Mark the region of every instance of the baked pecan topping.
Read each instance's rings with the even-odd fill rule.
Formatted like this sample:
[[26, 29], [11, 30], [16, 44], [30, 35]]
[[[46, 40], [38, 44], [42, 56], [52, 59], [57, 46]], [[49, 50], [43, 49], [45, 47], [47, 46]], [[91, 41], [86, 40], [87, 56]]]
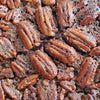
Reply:
[[48, 85], [44, 85], [43, 82], [45, 80], [39, 80], [37, 87], [39, 98], [39, 100], [57, 100], [57, 88], [56, 84], [54, 80], [46, 80], [48, 81]]
[[0, 73], [0, 79], [5, 78], [13, 78], [14, 77], [13, 72], [11, 69], [12, 68], [5, 68], [1, 70]]
[[51, 8], [46, 6], [44, 7], [39, 6], [36, 10], [35, 13], [36, 17], [36, 21], [38, 25], [41, 32], [47, 36], [55, 36], [55, 34], [58, 30], [56, 27], [52, 13], [52, 12]]
[[67, 64], [68, 63], [74, 62], [76, 60], [77, 56], [77, 54], [74, 48], [72, 47], [71, 47], [65, 43], [61, 41], [53, 39], [49, 40], [49, 43], [45, 46], [45, 50], [52, 56], [62, 62]]
[[21, 100], [22, 96], [22, 95], [16, 88], [14, 84], [13, 80], [7, 79], [6, 80], [2, 80], [2, 86], [4, 90], [9, 96], [11, 98], [14, 100]]
[[35, 74], [33, 75], [32, 75], [24, 79], [18, 84], [17, 89], [20, 90], [24, 89], [25, 88], [30, 85], [34, 85], [36, 83], [38, 76], [39, 75]]
[[8, 10], [8, 8], [2, 5], [0, 5], [0, 18], [3, 18], [6, 14]]
[[41, 0], [43, 4], [47, 5], [48, 6], [54, 5], [55, 4], [55, 0]]
[[7, 22], [3, 20], [0, 20], [0, 29], [4, 30], [2, 31], [6, 31], [10, 28], [8, 27], [12, 24], [9, 22]]
[[98, 64], [97, 63], [94, 59], [90, 57], [86, 57], [82, 63], [81, 66], [80, 72], [79, 72], [77, 77], [78, 85], [83, 88], [88, 85], [89, 85], [93, 84], [94, 78]]
[[6, 0], [7, 4], [10, 9], [18, 8], [20, 6], [21, 2], [20, 0]]
[[77, 89], [76, 88], [74, 81], [61, 81], [60, 84], [67, 92], [70, 91], [68, 92], [72, 92]]
[[89, 4], [91, 5], [86, 6], [77, 13], [76, 16], [79, 20], [81, 25], [86, 25], [90, 23], [95, 19], [97, 18], [100, 13], [100, 8], [95, 4], [96, 5], [91, 4], [93, 5]]
[[6, 38], [4, 37], [0, 37], [0, 56], [1, 56], [5, 59], [7, 59], [15, 57], [17, 53], [10, 41]]
[[69, 28], [69, 30], [68, 28], [64, 34], [63, 32], [63, 37], [67, 43], [68, 43], [73, 46], [77, 49], [84, 52], [89, 52], [91, 49], [92, 48], [96, 46], [97, 45], [96, 40], [92, 35], [79, 30], [80, 29]]
[[5, 100], [5, 97], [3, 89], [1, 85], [1, 80], [0, 83], [0, 100]]
[[74, 21], [73, 19], [74, 19], [73, 15], [73, 11], [72, 4], [71, 5], [70, 1], [66, 0], [63, 0], [59, 1], [59, 2], [57, 6], [57, 12], [58, 10], [57, 15], [57, 17], [58, 23], [61, 29], [65, 28], [66, 27], [71, 27]]
[[53, 79], [57, 74], [57, 70], [56, 66], [50, 57], [45, 53], [39, 50], [36, 50], [38, 51], [34, 51], [36, 52], [30, 56], [31, 62], [33, 65], [33, 66], [39, 73], [40, 74], [45, 78], [49, 79]]
[[18, 29], [17, 29], [20, 37], [22, 40], [24, 44], [27, 49], [33, 49], [31, 48], [36, 47], [40, 45], [40, 35], [39, 31], [34, 27], [36, 26], [33, 27], [31, 23], [28, 21], [21, 21], [18, 25]]

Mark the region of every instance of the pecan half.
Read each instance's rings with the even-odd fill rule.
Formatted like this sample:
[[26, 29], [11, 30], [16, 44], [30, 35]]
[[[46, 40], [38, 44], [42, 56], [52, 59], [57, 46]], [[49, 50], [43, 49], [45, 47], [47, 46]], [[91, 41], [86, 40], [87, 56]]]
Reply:
[[19, 9], [15, 9], [11, 10], [6, 14], [5, 19], [8, 23], [11, 19], [13, 22], [13, 24], [15, 24], [19, 23], [22, 18], [21, 14], [21, 10]]
[[47, 5], [48, 6], [54, 5], [55, 4], [55, 0], [41, 0], [43, 4]]
[[0, 18], [3, 18], [6, 14], [8, 10], [8, 8], [2, 5], [0, 5]]
[[36, 83], [38, 76], [39, 75], [35, 74], [33, 75], [32, 75], [24, 79], [18, 84], [17, 89], [20, 90], [24, 89], [25, 88], [30, 85], [34, 85]]
[[74, 81], [61, 81], [60, 84], [67, 92], [70, 91], [68, 92], [72, 92], [77, 89], [76, 88]]
[[10, 97], [14, 100], [21, 100], [22, 96], [22, 95], [16, 88], [14, 84], [13, 80], [7, 79], [6, 80], [2, 80], [2, 86], [4, 90], [9, 96]]
[[60, 61], [64, 63], [70, 63], [75, 61], [77, 57], [77, 54], [74, 48], [72, 47], [71, 47], [63, 42], [58, 40], [53, 39], [49, 40], [49, 43], [45, 46], [45, 50], [52, 56]]
[[86, 57], [83, 61], [81, 65], [81, 69], [80, 72], [79, 72], [77, 77], [78, 85], [83, 88], [88, 85], [89, 85], [93, 84], [94, 78], [96, 72], [97, 66], [98, 66], [96, 61], [92, 58], [90, 57]]
[[16, 51], [11, 43], [8, 39], [4, 37], [0, 37], [0, 56], [1, 56], [5, 59], [7, 59], [15, 57], [17, 53], [16, 52]]
[[4, 30], [2, 31], [6, 31], [10, 28], [8, 27], [12, 24], [9, 22], [7, 22], [3, 20], [0, 20], [0, 29]]
[[100, 55], [100, 46], [93, 48], [90, 53], [89, 55], [93, 56]]
[[93, 20], [97, 18], [100, 13], [100, 10], [98, 6], [96, 5], [92, 5], [94, 4], [86, 6], [77, 13], [76, 16], [79, 20], [81, 25], [86, 25], [93, 21]]
[[71, 45], [75, 47], [77, 49], [84, 52], [89, 52], [93, 46], [94, 47], [95, 47], [97, 43], [96, 44], [96, 39], [90, 34], [84, 32], [77, 29], [72, 28], [68, 28], [70, 29], [67, 29], [65, 33], [63, 33], [63, 37], [65, 40], [67, 42]]
[[37, 93], [36, 88], [35, 88], [31, 85], [26, 89], [25, 89], [23, 97], [23, 100], [37, 100], [36, 93]]
[[29, 74], [27, 73], [32, 74], [34, 71], [32, 68], [29, 57], [28, 55], [18, 55], [16, 58], [16, 60], [11, 62], [11, 66], [13, 70], [16, 74], [16, 76], [17, 76], [21, 78], [25, 77], [26, 75], [27, 77], [26, 73]]
[[[18, 63], [15, 62], [11, 62], [11, 66], [13, 70], [16, 74], [18, 77], [25, 77], [26, 76], [25, 71], [23, 67], [24, 67], [23, 64], [23, 63], [16, 64]], [[21, 66], [22, 66], [22, 67], [21, 68]]]
[[0, 83], [0, 100], [5, 100], [5, 97], [4, 92], [1, 85], [1, 80]]
[[45, 78], [49, 79], [53, 79], [57, 74], [57, 70], [56, 66], [50, 57], [45, 53], [39, 50], [37, 50], [34, 54], [30, 56], [31, 62], [33, 65], [33, 66], [39, 73], [40, 74]]
[[21, 2], [20, 0], [7, 0], [7, 4], [10, 9], [18, 8], [20, 6]]
[[32, 48], [40, 45], [40, 35], [39, 31], [34, 27], [36, 26], [33, 27], [31, 23], [28, 21], [21, 21], [18, 25], [18, 29], [17, 29], [20, 37], [22, 40], [24, 44], [27, 49], [32, 49]]
[[[39, 100], [57, 100], [57, 88], [56, 84], [54, 80], [50, 81], [52, 80], [48, 80], [44, 79], [46, 80], [39, 80], [37, 87], [39, 98]], [[47, 81], [47, 85], [43, 84], [43, 81]]]
[[36, 10], [35, 13], [36, 17], [36, 21], [38, 25], [41, 32], [47, 36], [55, 36], [55, 34], [58, 30], [56, 27], [52, 13], [52, 12], [51, 8], [46, 6], [44, 7], [39, 6]]
[[58, 10], [57, 15], [57, 17], [58, 23], [61, 29], [65, 28], [66, 27], [71, 27], [74, 21], [73, 12], [72, 3], [71, 5], [70, 1], [66, 0], [62, 0], [58, 3], [57, 8], [57, 12]]
[[12, 68], [5, 68], [1, 70], [0, 75], [0, 79], [7, 77], [5, 78], [13, 78], [14, 77], [13, 72], [11, 69]]

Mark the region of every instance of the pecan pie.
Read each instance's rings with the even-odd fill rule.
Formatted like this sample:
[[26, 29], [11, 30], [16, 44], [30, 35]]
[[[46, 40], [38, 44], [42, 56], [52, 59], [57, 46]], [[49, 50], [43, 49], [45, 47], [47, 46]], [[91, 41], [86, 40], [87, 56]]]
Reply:
[[100, 0], [0, 0], [0, 100], [100, 100]]

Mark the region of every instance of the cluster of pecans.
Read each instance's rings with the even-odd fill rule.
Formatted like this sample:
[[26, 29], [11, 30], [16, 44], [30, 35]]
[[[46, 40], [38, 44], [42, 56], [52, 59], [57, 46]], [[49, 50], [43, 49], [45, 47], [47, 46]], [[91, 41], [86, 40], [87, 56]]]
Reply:
[[0, 100], [100, 100], [100, 41], [100, 0], [0, 0]]

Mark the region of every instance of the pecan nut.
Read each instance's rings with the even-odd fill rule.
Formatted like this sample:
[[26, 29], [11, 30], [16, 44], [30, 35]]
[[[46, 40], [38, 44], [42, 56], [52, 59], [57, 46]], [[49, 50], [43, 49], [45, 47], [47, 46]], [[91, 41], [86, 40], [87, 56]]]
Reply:
[[37, 100], [36, 93], [37, 93], [36, 88], [35, 88], [31, 85], [26, 89], [25, 89], [23, 97], [23, 100]]
[[11, 19], [13, 22], [13, 24], [16, 24], [20, 22], [22, 18], [21, 14], [21, 10], [19, 9], [15, 9], [11, 10], [6, 14], [5, 19], [8, 23]]
[[47, 5], [48, 6], [54, 5], [55, 4], [55, 0], [41, 0], [43, 4]]
[[33, 27], [30, 22], [26, 21], [21, 21], [18, 26], [18, 29], [17, 29], [20, 37], [22, 40], [24, 44], [27, 49], [32, 49], [32, 48], [40, 45], [40, 35], [39, 31], [34, 27], [36, 26]]
[[0, 100], [5, 100], [5, 97], [3, 89], [1, 84], [1, 80], [0, 83]]
[[[39, 98], [39, 100], [57, 100], [57, 88], [56, 84], [54, 80], [50, 81], [52, 80], [39, 80], [37, 87]], [[48, 84], [47, 85], [43, 84], [43, 81], [48, 81]]]
[[46, 6], [47, 7], [43, 7], [39, 6], [36, 10], [35, 13], [36, 17], [36, 21], [38, 25], [41, 32], [47, 36], [55, 36], [55, 34], [58, 30], [56, 27], [52, 13], [52, 12], [51, 8]]
[[66, 27], [71, 27], [74, 21], [73, 15], [73, 11], [72, 4], [67, 0], [62, 0], [58, 3], [57, 8], [57, 12], [58, 10], [57, 15], [57, 17], [58, 23], [61, 29], [65, 28]]
[[2, 86], [6, 94], [7, 93], [9, 96], [10, 97], [14, 100], [21, 100], [22, 96], [22, 95], [16, 88], [14, 84], [13, 80], [7, 79], [6, 80], [2, 80]]
[[21, 2], [20, 0], [8, 0], [6, 1], [9, 8], [11, 9], [18, 8], [20, 6]]
[[74, 81], [61, 81], [60, 84], [67, 92], [70, 91], [68, 92], [72, 92], [77, 89], [76, 88]]
[[57, 70], [56, 66], [50, 57], [45, 53], [39, 50], [37, 50], [34, 54], [30, 56], [31, 62], [33, 65], [33, 66], [39, 73], [40, 74], [45, 78], [49, 79], [53, 79], [57, 74]]
[[20, 64], [19, 66], [16, 62], [12, 61], [14, 62], [11, 62], [11, 66], [13, 70], [16, 74], [16, 76], [21, 77], [25, 77], [26, 73], [25, 75], [25, 71], [21, 66], [20, 68]]
[[86, 25], [93, 21], [93, 20], [97, 18], [100, 13], [100, 10], [98, 6], [96, 5], [89, 5], [87, 6], [86, 6], [77, 13], [76, 16], [80, 21], [81, 26], [82, 25]]
[[8, 10], [8, 8], [2, 5], [0, 5], [0, 18], [3, 18], [6, 14]]
[[5, 59], [7, 59], [15, 57], [17, 53], [16, 52], [16, 51], [11, 43], [8, 39], [4, 37], [0, 37], [0, 56], [1, 56]]
[[14, 77], [13, 72], [11, 69], [12, 68], [4, 68], [6, 69], [2, 69], [0, 73], [0, 79], [5, 78], [5, 77], [8, 78], [13, 78]]
[[81, 65], [81, 68], [78, 74], [77, 79], [78, 85], [83, 88], [88, 85], [89, 85], [93, 84], [94, 78], [98, 64], [97, 63], [94, 59], [90, 57], [86, 57], [83, 61]]
[[93, 56], [98, 55], [100, 55], [100, 46], [93, 48], [90, 53], [89, 55]]
[[65, 40], [67, 42], [74, 47], [79, 50], [84, 52], [88, 52], [92, 49], [91, 48], [95, 47], [97, 43], [96, 44], [96, 39], [90, 34], [84, 32], [77, 29], [72, 28], [68, 28], [70, 29], [67, 29], [65, 33], [63, 33], [63, 37]]
[[35, 74], [33, 75], [32, 75], [24, 79], [18, 84], [17, 89], [20, 90], [24, 89], [25, 88], [30, 85], [34, 85], [37, 81], [38, 76], [39, 75]]
[[[16, 60], [11, 62], [11, 66], [13, 71], [14, 71], [17, 77], [19, 77], [22, 78], [26, 76], [26, 73], [28, 73], [29, 72], [30, 73], [31, 72], [31, 75], [33, 72], [32, 68], [30, 66], [31, 66], [31, 63], [30, 63], [29, 57], [27, 55], [19, 55], [16, 57]], [[31, 70], [30, 70], [31, 69]], [[31, 70], [32, 70], [32, 71]]]
[[0, 29], [4, 30], [2, 31], [6, 31], [10, 28], [8, 27], [12, 24], [9, 22], [7, 22], [3, 20], [0, 20]]
[[41, 5], [41, 0], [24, 0], [27, 1], [30, 6], [30, 4], [33, 5], [37, 6]]
[[81, 97], [83, 94], [84, 93], [80, 93], [74, 92], [73, 93], [69, 93], [68, 95], [69, 99], [67, 100], [82, 100]]
[[64, 63], [70, 63], [75, 61], [77, 57], [77, 54], [74, 48], [72, 47], [71, 47], [65, 43], [61, 41], [53, 39], [49, 40], [49, 43], [45, 46], [45, 50], [52, 56], [60, 61]]

